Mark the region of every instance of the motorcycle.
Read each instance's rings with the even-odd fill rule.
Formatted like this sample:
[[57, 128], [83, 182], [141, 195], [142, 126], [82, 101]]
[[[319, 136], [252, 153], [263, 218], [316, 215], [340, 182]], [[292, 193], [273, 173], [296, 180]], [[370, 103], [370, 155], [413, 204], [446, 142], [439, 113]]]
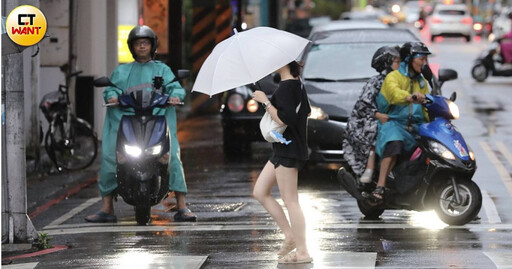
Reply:
[[449, 99], [434, 93], [440, 93], [440, 88], [445, 81], [457, 78], [457, 74], [454, 70], [444, 69], [440, 70], [438, 83], [433, 77], [432, 72], [428, 66], [424, 66], [422, 72], [433, 88], [432, 94], [426, 95], [426, 101], [423, 105], [428, 109], [430, 122], [421, 124], [416, 139], [418, 146], [411, 154], [404, 154], [387, 177], [386, 189], [383, 202], [379, 205], [371, 204], [369, 200], [364, 197], [363, 192], [369, 193], [376, 188], [378, 173], [374, 173], [371, 183], [363, 184], [356, 177], [347, 164], [343, 164], [337, 174], [338, 181], [348, 193], [356, 199], [360, 211], [369, 219], [377, 219], [386, 209], [401, 209], [423, 211], [434, 209], [440, 219], [450, 225], [463, 225], [474, 219], [480, 211], [482, 203], [482, 195], [478, 186], [472, 179], [476, 169], [475, 155], [451, 121], [458, 118], [459, 114], [458, 107], [454, 102], [456, 98], [455, 92]]
[[489, 75], [494, 76], [500, 76], [507, 77], [512, 76], [512, 67], [502, 68], [497, 67], [496, 64], [503, 64], [504, 62], [503, 58], [500, 52], [500, 41], [494, 40], [488, 48], [483, 51], [480, 56], [476, 59], [472, 68], [471, 73], [472, 77], [479, 82], [485, 81]]
[[[148, 91], [141, 89], [118, 96], [118, 104], [108, 104], [104, 106], [118, 105], [122, 108], [133, 108], [135, 115], [124, 115], [121, 119], [117, 137], [116, 152], [117, 172], [116, 176], [118, 185], [116, 193], [120, 195], [126, 203], [134, 206], [136, 220], [139, 225], [145, 225], [151, 220], [150, 213], [151, 207], [159, 203], [168, 194], [170, 146], [170, 137], [165, 116], [152, 114], [154, 108], [166, 108], [171, 105], [168, 101], [170, 95], [162, 94], [163, 90], [169, 84], [189, 76], [189, 70], [178, 70], [176, 78], [163, 86], [163, 78], [158, 76], [153, 79], [153, 91]], [[96, 87], [104, 87], [109, 86], [119, 88], [106, 77], [100, 77], [93, 82]]]

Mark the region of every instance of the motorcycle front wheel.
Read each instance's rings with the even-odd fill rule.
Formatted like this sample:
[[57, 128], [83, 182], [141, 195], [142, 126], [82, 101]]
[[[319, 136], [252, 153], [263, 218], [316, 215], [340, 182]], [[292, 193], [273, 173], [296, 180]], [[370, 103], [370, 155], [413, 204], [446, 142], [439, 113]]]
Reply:
[[150, 216], [151, 206], [147, 205], [137, 205], [139, 206], [135, 206], [135, 215], [138, 225], [145, 225], [149, 223], [151, 215]]
[[480, 211], [482, 203], [482, 197], [481, 192], [477, 184], [470, 180], [465, 180], [457, 179], [456, 183], [459, 194], [460, 201], [458, 203], [452, 182], [448, 182], [439, 189], [434, 205], [434, 209], [440, 219], [444, 222], [450, 225], [464, 225], [474, 219]]
[[485, 81], [488, 76], [489, 71], [487, 69], [483, 64], [479, 63], [474, 66], [471, 71], [472, 77], [479, 82], [481, 82]]

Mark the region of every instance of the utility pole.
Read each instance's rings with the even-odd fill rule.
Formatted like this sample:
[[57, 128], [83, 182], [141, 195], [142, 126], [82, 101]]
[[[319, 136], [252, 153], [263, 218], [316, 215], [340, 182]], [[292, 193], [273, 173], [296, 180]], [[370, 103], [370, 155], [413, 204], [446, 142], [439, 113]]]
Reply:
[[[2, 195], [7, 195], [7, 204], [4, 208], [3, 216], [7, 216], [8, 220], [8, 243], [28, 242], [35, 238], [37, 234], [27, 214], [26, 185], [26, 167], [25, 146], [24, 123], [24, 96], [23, 73], [23, 56], [20, 52], [15, 54], [5, 55], [2, 60], [2, 105], [5, 110], [5, 122], [2, 122], [3, 132], [5, 139], [2, 139], [2, 175]], [[8, 13], [20, 4], [17, 0], [8, 0], [3, 2], [3, 12]]]

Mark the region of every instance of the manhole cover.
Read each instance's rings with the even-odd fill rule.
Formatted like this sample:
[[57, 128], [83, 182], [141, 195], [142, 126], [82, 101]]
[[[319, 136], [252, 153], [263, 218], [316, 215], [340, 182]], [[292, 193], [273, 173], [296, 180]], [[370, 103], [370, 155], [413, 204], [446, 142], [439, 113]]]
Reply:
[[193, 212], [234, 212], [238, 211], [244, 207], [247, 203], [241, 202], [237, 203], [217, 203], [191, 204], [190, 207]]

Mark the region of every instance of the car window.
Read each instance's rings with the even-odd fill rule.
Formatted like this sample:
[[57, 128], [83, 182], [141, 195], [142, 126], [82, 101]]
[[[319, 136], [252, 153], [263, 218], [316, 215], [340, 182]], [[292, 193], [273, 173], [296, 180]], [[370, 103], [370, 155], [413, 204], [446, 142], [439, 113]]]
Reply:
[[374, 53], [379, 47], [387, 45], [390, 46], [398, 45], [395, 43], [349, 43], [347, 44], [316, 44], [311, 47], [306, 57], [303, 73], [303, 78], [307, 80], [309, 79], [322, 80], [333, 80], [337, 81], [342, 80], [367, 79], [377, 74], [371, 66], [371, 59]]
[[465, 15], [465, 11], [461, 10], [439, 10], [438, 14], [441, 15], [448, 15], [461, 16]]

